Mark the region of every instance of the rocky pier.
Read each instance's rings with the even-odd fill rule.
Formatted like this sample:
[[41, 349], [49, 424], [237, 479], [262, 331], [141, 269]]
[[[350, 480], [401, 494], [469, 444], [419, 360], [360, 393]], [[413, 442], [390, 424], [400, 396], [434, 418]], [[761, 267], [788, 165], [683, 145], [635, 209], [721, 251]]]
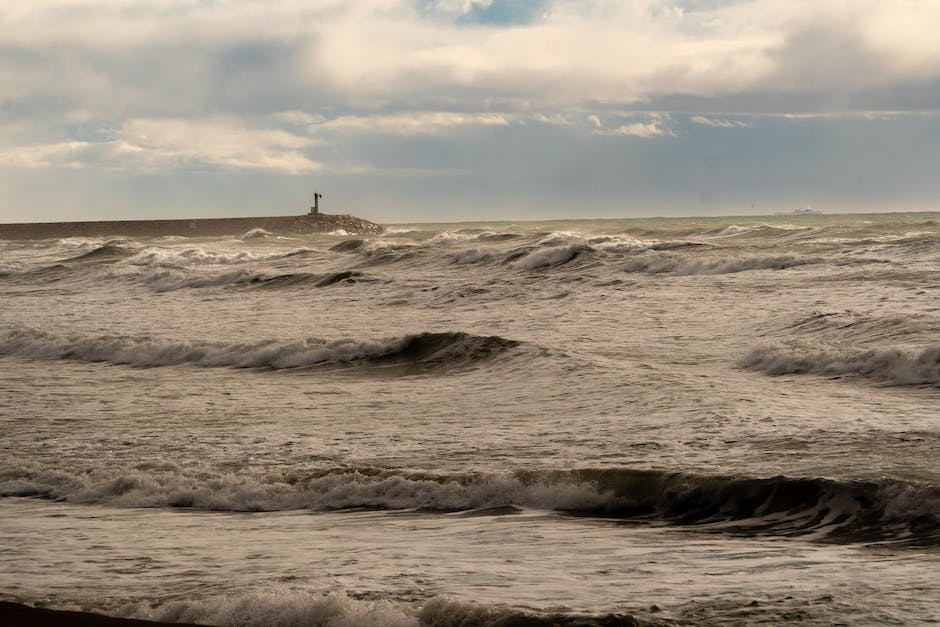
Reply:
[[243, 234], [253, 229], [263, 229], [270, 232], [299, 234], [328, 233], [341, 230], [351, 234], [370, 235], [383, 233], [385, 227], [354, 216], [345, 214], [318, 214], [312, 215], [256, 217], [147, 220], [130, 220], [0, 224], [0, 239], [13, 240], [41, 239], [75, 237], [124, 236], [164, 236], [205, 237]]

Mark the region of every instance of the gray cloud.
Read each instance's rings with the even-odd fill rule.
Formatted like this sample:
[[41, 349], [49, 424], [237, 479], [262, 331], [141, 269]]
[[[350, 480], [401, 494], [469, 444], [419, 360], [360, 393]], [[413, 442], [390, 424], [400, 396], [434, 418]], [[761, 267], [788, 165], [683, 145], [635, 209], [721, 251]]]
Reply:
[[[609, 213], [622, 201], [632, 207], [701, 209], [698, 198], [710, 197], [710, 211], [750, 205], [733, 194], [756, 195], [749, 181], [730, 182], [733, 177], [754, 177], [768, 186], [809, 185], [814, 179], [795, 166], [789, 169], [762, 151], [778, 151], [806, 128], [846, 129], [893, 147], [905, 133], [883, 134], [883, 128], [934, 130], [940, 106], [940, 42], [933, 31], [940, 20], [940, 4], [913, 0], [905, 3], [831, 0], [800, 4], [783, 0], [581, 0], [536, 2], [440, 0], [273, 1], [205, 2], [194, 0], [52, 0], [6, 7], [0, 19], [0, 175], [10, 186], [0, 194], [0, 205], [10, 218], [21, 204], [41, 202], [23, 186], [50, 170], [50, 177], [78, 171], [124, 190], [122, 180], [144, 185], [158, 176], [203, 176], [216, 197], [238, 204], [228, 194], [234, 172], [261, 183], [277, 180], [283, 193], [301, 192], [313, 175], [363, 201], [397, 194], [404, 198], [472, 207], [472, 191], [482, 184], [515, 206], [549, 211], [580, 198]], [[823, 134], [832, 144], [819, 147], [822, 169], [846, 159], [873, 177], [876, 172], [855, 153], [865, 152], [841, 136]], [[725, 182], [705, 179], [690, 163], [704, 153], [728, 152]], [[911, 189], [893, 191], [910, 203], [919, 203], [935, 189], [908, 166]], [[781, 183], [749, 168], [764, 158], [779, 172], [801, 172]], [[201, 197], [184, 184], [174, 202]], [[927, 146], [923, 158], [937, 157]]]

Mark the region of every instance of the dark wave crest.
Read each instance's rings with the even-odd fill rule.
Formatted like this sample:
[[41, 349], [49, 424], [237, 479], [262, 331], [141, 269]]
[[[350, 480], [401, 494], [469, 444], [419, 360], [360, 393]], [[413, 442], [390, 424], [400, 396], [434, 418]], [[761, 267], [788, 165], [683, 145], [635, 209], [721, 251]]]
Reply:
[[799, 537], [812, 540], [853, 543], [889, 541], [916, 546], [940, 546], [940, 485], [897, 480], [855, 481], [820, 478], [714, 476], [631, 469], [528, 470], [504, 474], [478, 473], [448, 474], [359, 467], [258, 474], [196, 471], [165, 464], [120, 469], [109, 465], [94, 469], [83, 467], [70, 472], [50, 462], [6, 460], [0, 467], [0, 496], [33, 496], [79, 503], [101, 503], [129, 507], [184, 507], [228, 511], [269, 511], [295, 509], [413, 509], [431, 512], [473, 512], [511, 514], [521, 508], [551, 510], [568, 515], [598, 517], [624, 523], [687, 526], [710, 533], [752, 536]]
[[260, 276], [252, 279], [249, 284], [267, 288], [288, 288], [309, 286], [314, 287], [326, 287], [340, 283], [354, 283], [363, 278], [364, 273], [356, 271], [342, 271], [326, 274], [295, 273], [264, 277]]
[[815, 536], [820, 539], [847, 541], [874, 541], [890, 539], [907, 539], [929, 544], [940, 544], [940, 486], [884, 479], [879, 481], [847, 481], [823, 478], [797, 478], [782, 476], [759, 478], [696, 475], [655, 471], [612, 470], [587, 470], [561, 474], [559, 478], [569, 477], [595, 485], [599, 491], [614, 495], [618, 500], [604, 506], [600, 511], [629, 519], [663, 520], [673, 524], [702, 526], [714, 531], [748, 535]]
[[785, 345], [769, 345], [756, 347], [739, 361], [740, 367], [772, 375], [803, 374], [842, 377], [859, 377], [901, 386], [940, 386], [940, 345], [931, 345], [918, 350], [907, 348], [874, 348], [866, 350], [857, 348], [835, 347], [827, 348], [816, 345], [791, 344]]
[[80, 255], [63, 260], [63, 263], [87, 263], [91, 262], [112, 263], [124, 258], [130, 257], [138, 252], [136, 249], [114, 243], [107, 243], [88, 252]]
[[803, 257], [791, 255], [734, 257], [700, 257], [655, 253], [651, 253], [631, 259], [623, 269], [627, 272], [641, 272], [651, 274], [666, 274], [678, 276], [730, 274], [753, 270], [782, 270], [802, 266], [824, 263], [824, 259]]
[[355, 252], [363, 248], [365, 244], [365, 240], [359, 239], [354, 239], [350, 240], [346, 240], [330, 247], [329, 250], [335, 252]]
[[187, 364], [204, 367], [259, 368], [276, 370], [309, 367], [369, 365], [400, 365], [454, 367], [494, 356], [521, 343], [496, 336], [483, 337], [462, 332], [421, 333], [380, 340], [343, 339], [330, 341], [315, 338], [293, 341], [267, 340], [246, 344], [171, 341], [140, 336], [63, 336], [36, 329], [0, 331], [0, 354], [27, 358], [70, 359], [92, 362], [102, 362], [140, 367], [154, 367]]

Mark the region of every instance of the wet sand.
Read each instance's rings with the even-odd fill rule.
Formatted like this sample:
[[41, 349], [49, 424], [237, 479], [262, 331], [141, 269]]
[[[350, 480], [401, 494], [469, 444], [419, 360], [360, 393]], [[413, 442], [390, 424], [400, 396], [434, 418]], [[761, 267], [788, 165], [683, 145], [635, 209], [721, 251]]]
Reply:
[[0, 625], [38, 627], [153, 627], [163, 625], [173, 625], [179, 627], [180, 623], [169, 623], [112, 617], [86, 612], [54, 610], [38, 608], [10, 602], [0, 602]]

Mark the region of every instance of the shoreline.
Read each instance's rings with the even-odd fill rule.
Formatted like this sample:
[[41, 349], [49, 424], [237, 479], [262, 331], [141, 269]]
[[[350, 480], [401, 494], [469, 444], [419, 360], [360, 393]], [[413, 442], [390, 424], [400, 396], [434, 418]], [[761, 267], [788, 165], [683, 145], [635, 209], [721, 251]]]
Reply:
[[165, 626], [186, 627], [186, 623], [170, 623], [109, 616], [90, 612], [39, 608], [20, 603], [0, 601], [0, 625], [28, 625], [32, 627], [158, 627]]
[[178, 236], [191, 237], [237, 235], [259, 228], [271, 232], [305, 234], [328, 233], [339, 230], [352, 234], [368, 235], [384, 233], [385, 227], [348, 214], [308, 214], [293, 216], [178, 219], [30, 223], [12, 223], [0, 224], [0, 240], [28, 240], [73, 237], [120, 236]]

